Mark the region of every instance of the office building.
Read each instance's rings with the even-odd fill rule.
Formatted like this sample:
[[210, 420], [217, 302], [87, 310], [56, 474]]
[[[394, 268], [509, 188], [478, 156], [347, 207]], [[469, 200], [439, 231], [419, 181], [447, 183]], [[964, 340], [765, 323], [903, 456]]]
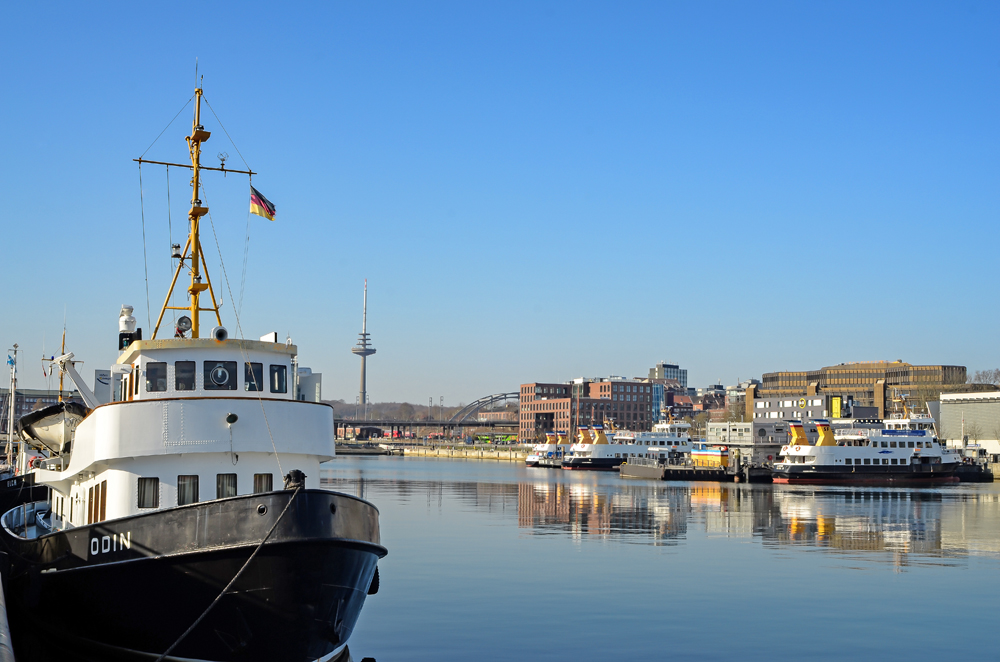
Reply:
[[752, 385], [747, 388], [745, 398], [746, 415], [749, 420], [764, 418], [821, 417], [883, 418], [893, 410], [893, 398], [905, 397], [912, 405], [922, 407], [927, 401], [937, 401], [942, 391], [968, 390], [982, 390], [984, 385], [966, 385], [966, 368], [962, 366], [934, 365], [913, 365], [900, 361], [872, 361], [840, 364], [809, 371], [789, 371], [765, 373], [759, 385]]
[[620, 429], [643, 431], [651, 430], [652, 418], [652, 384], [644, 380], [636, 380], [617, 377], [601, 378], [580, 378], [566, 383], [527, 383], [520, 386], [519, 429], [519, 439], [524, 443], [543, 438], [545, 432], [562, 430], [572, 433], [577, 427], [609, 423]]
[[687, 369], [679, 369], [679, 365], [665, 362], [658, 362], [655, 367], [650, 369], [648, 377], [649, 380], [676, 380], [685, 390], [687, 387]]

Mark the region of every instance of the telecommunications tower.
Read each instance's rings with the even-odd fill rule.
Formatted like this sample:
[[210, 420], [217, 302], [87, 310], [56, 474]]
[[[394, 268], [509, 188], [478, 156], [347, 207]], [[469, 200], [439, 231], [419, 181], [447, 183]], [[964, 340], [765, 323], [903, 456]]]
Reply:
[[362, 331], [359, 335], [359, 339], [357, 345], [350, 350], [355, 354], [361, 357], [360, 391], [359, 402], [364, 408], [366, 419], [367, 415], [366, 370], [366, 361], [367, 357], [376, 353], [376, 349], [369, 344], [370, 335], [366, 330], [367, 306], [367, 279], [365, 279], [364, 290], [363, 321]]

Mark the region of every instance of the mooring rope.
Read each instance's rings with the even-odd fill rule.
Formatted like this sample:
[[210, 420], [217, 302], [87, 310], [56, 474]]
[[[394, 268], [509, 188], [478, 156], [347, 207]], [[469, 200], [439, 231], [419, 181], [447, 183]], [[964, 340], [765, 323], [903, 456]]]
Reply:
[[210, 612], [241, 576], [273, 533], [300, 491], [303, 487], [299, 484], [283, 510], [268, 532], [244, 564], [232, 579], [206, 609], [178, 639], [163, 653], [154, 662], [162, 662], [197, 626]]

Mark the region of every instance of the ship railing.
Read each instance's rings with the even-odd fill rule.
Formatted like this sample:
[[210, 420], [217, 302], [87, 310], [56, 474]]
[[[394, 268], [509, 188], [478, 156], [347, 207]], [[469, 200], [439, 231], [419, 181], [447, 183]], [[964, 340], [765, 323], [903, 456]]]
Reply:
[[50, 504], [46, 501], [40, 501], [21, 505], [4, 514], [0, 520], [0, 524], [13, 536], [24, 538], [34, 537], [38, 519], [43, 518], [50, 512]]
[[635, 457], [629, 457], [625, 463], [635, 466], [660, 467], [679, 467], [694, 466], [693, 460], [686, 458], [650, 458], [637, 456]]

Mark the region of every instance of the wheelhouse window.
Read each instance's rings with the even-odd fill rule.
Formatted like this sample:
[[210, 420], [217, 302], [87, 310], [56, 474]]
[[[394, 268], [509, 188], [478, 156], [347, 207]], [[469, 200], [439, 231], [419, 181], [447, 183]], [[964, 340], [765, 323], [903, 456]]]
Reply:
[[254, 474], [254, 493], [263, 493], [273, 491], [273, 474], [269, 473], [263, 474]]
[[163, 392], [167, 390], [167, 363], [163, 362], [150, 362], [145, 365], [146, 387], [145, 385], [146, 392]]
[[199, 475], [179, 475], [177, 478], [177, 505], [180, 506], [199, 502]]
[[235, 361], [204, 361], [204, 388], [207, 390], [235, 390], [237, 378]]
[[217, 474], [217, 498], [224, 498], [237, 496], [237, 474]]
[[245, 365], [245, 376], [244, 380], [245, 390], [249, 392], [263, 391], [263, 372], [262, 363], [255, 363], [247, 362]]
[[195, 389], [195, 377], [196, 363], [193, 361], [177, 361], [175, 364], [175, 389], [178, 391], [191, 391]]
[[159, 508], [159, 481], [158, 477], [141, 478], [138, 479], [138, 495], [137, 504], [139, 508]]
[[287, 393], [287, 388], [286, 380], [287, 372], [287, 366], [283, 365], [270, 365], [270, 393]]

